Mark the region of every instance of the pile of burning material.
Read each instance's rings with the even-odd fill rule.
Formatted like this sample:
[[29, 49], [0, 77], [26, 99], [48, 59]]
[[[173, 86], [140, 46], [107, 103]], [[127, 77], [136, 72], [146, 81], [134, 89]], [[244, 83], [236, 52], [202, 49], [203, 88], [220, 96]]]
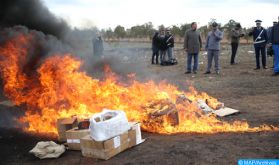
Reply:
[[217, 116], [222, 117], [234, 114], [239, 113], [239, 110], [228, 108], [224, 106], [224, 103], [213, 101], [210, 99], [206, 99], [205, 101], [201, 99], [195, 100], [193, 101], [183, 94], [181, 94], [177, 96], [176, 102], [173, 102], [169, 99], [165, 99], [157, 101], [150, 102], [150, 103], [143, 107], [148, 115], [147, 122], [151, 120], [155, 121], [163, 126], [163, 122], [166, 121], [172, 125], [173, 126], [179, 125], [179, 110], [176, 108], [178, 104], [182, 105], [187, 105], [191, 104], [197, 107], [200, 111], [200, 115], [204, 114], [205, 115], [209, 115], [214, 114]]
[[156, 101], [152, 102], [149, 104], [143, 107], [148, 115], [147, 121], [148, 120], [152, 120], [157, 123], [161, 123], [165, 121], [164, 119], [166, 119], [174, 126], [179, 124], [179, 120], [178, 111], [176, 108], [175, 104], [170, 100], [168, 99], [163, 99], [165, 100]]

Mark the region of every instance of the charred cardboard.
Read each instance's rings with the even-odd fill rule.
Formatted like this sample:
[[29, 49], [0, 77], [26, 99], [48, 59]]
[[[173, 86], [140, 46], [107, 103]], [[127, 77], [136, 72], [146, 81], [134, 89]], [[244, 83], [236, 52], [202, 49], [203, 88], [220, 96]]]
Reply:
[[114, 137], [110, 139], [103, 141], [96, 141], [93, 139], [88, 135], [82, 138], [81, 141], [81, 147], [82, 155], [86, 157], [90, 157], [107, 160], [121, 152], [125, 150], [141, 143], [145, 141], [141, 138], [140, 125], [139, 123], [129, 123], [131, 127], [132, 128], [128, 131], [120, 135]]
[[240, 111], [235, 109], [229, 108], [224, 106], [224, 103], [219, 103], [216, 110], [211, 108], [211, 107], [208, 106], [206, 102], [202, 100], [198, 100], [197, 103], [197, 105], [201, 111], [202, 110], [205, 114], [212, 114], [212, 113], [219, 117], [224, 117], [235, 114], [239, 113]]
[[76, 127], [67, 131], [66, 132], [66, 136], [68, 148], [71, 150], [81, 150], [80, 143], [80, 139], [88, 135], [89, 135], [90, 132], [89, 129], [81, 129], [81, 130]]
[[77, 126], [78, 122], [77, 123], [77, 119], [76, 117], [72, 117], [70, 118], [61, 118], [57, 120], [57, 124], [58, 136], [58, 141], [62, 142], [66, 141], [66, 131], [71, 129]]
[[238, 110], [226, 107], [222, 108], [218, 110], [215, 110], [213, 113], [220, 117], [223, 117], [239, 113], [241, 112]]

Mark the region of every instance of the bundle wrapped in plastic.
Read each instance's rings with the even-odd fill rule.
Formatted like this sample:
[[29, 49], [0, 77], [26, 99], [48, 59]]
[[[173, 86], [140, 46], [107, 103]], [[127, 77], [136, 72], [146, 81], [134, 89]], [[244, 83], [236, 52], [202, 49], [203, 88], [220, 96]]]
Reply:
[[124, 111], [118, 110], [111, 110], [105, 109], [100, 113], [94, 114], [90, 119], [90, 125], [89, 130], [90, 128], [90, 137], [97, 141], [104, 141], [121, 134], [129, 130], [130, 126], [128, 120]]

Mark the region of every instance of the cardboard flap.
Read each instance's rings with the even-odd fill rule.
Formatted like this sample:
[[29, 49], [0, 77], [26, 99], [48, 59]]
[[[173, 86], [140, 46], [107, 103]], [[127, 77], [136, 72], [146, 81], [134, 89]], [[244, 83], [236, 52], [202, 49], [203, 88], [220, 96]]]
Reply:
[[77, 127], [74, 128], [67, 131], [66, 132], [66, 138], [69, 139], [80, 139], [85, 136], [88, 135], [89, 135], [89, 129], [79, 130], [78, 131]]
[[215, 114], [220, 117], [223, 117], [234, 114], [241, 112], [238, 110], [226, 107], [224, 108], [222, 108], [213, 112]]
[[62, 124], [66, 125], [71, 124], [73, 124], [76, 120], [77, 122], [77, 118], [75, 117], [71, 117], [73, 118], [66, 118], [58, 119], [59, 123]]

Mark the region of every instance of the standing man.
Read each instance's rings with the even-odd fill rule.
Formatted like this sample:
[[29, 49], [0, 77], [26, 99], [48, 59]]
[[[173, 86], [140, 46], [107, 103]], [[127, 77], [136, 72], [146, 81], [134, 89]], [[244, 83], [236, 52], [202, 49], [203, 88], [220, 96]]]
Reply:
[[[269, 42], [271, 46], [272, 44], [272, 47], [274, 51], [274, 76], [278, 76], [279, 74], [279, 23], [274, 26], [273, 27], [271, 32], [271, 36]], [[279, 18], [278, 16], [278, 20], [279, 22]]]
[[201, 36], [199, 31], [197, 31], [197, 23], [195, 22], [194, 21], [191, 25], [191, 29], [187, 31], [186, 32], [184, 38], [184, 50], [186, 51], [187, 55], [187, 61], [186, 70], [185, 74], [190, 74], [192, 71], [192, 58], [194, 58], [193, 73], [196, 74], [198, 70], [198, 58], [199, 52], [202, 47], [202, 43]]
[[158, 62], [159, 50], [159, 43], [160, 45], [159, 40], [159, 32], [156, 31], [154, 34], [153, 38], [152, 39], [152, 59], [151, 64], [155, 64], [154, 59], [156, 56], [156, 64], [160, 63]]
[[261, 53], [262, 61], [262, 65], [264, 69], [267, 69], [266, 64], [266, 46], [268, 38], [267, 33], [267, 32], [261, 25], [262, 20], [256, 20], [256, 27], [252, 28], [254, 29], [249, 33], [249, 36], [253, 36], [255, 52], [256, 54], [256, 68], [253, 70], [259, 70], [260, 68], [260, 55]]
[[159, 48], [160, 60], [160, 64], [163, 65], [165, 61], [166, 52], [168, 47], [167, 48], [166, 37], [165, 33], [164, 28], [160, 28], [159, 41]]
[[243, 37], [244, 35], [241, 30], [241, 26], [238, 22], [233, 30], [232, 28], [231, 35], [231, 46], [232, 50], [231, 61], [230, 60], [231, 65], [235, 65], [236, 64], [235, 59], [235, 58], [237, 51], [239, 45], [240, 37]]
[[207, 38], [205, 48], [207, 51], [208, 61], [207, 72], [206, 70], [205, 74], [210, 74], [211, 72], [212, 61], [214, 58], [215, 68], [216, 74], [220, 74], [220, 65], [219, 61], [220, 51], [220, 43], [223, 38], [223, 32], [221, 32], [218, 28], [218, 24], [215, 22], [213, 22], [211, 26], [212, 26], [212, 31], [209, 32]]
[[95, 57], [99, 57], [103, 56], [104, 47], [103, 46], [103, 42], [102, 38], [100, 34], [99, 33], [95, 39], [93, 39], [93, 54]]
[[171, 35], [171, 31], [168, 27], [166, 30], [166, 38], [167, 50], [168, 58], [168, 62], [172, 62], [171, 61], [173, 58], [173, 54], [174, 42], [174, 38], [172, 34]]
[[[271, 32], [273, 27], [274, 26], [278, 23], [275, 21], [273, 22], [273, 26], [269, 27], [267, 30], [268, 39], [270, 40], [271, 36]], [[267, 55], [272, 56], [273, 56], [274, 53], [272, 47], [268, 47], [267, 51]]]

